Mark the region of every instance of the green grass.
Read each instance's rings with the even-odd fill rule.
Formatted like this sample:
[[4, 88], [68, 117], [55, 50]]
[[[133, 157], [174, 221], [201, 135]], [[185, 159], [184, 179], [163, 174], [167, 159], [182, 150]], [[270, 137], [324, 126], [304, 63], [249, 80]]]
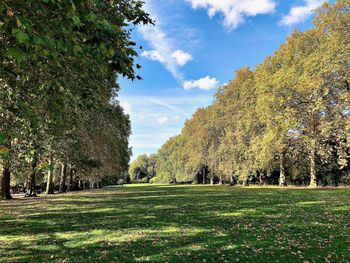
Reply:
[[350, 262], [350, 189], [292, 189], [215, 186], [130, 186], [122, 188], [114, 188], [28, 199], [19, 199], [8, 202], [0, 202], [0, 262], [154, 262], [318, 262]]

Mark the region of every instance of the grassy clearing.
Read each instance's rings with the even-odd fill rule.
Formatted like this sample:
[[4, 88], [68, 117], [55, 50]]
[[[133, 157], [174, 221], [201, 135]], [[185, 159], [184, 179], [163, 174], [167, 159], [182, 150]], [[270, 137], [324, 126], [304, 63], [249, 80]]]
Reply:
[[0, 202], [0, 262], [145, 262], [189, 262], [193, 261], [210, 262], [350, 262], [350, 189], [297, 189], [222, 187], [213, 186], [132, 186], [121, 188], [110, 188], [85, 192], [27, 199], [19, 199], [8, 202]]

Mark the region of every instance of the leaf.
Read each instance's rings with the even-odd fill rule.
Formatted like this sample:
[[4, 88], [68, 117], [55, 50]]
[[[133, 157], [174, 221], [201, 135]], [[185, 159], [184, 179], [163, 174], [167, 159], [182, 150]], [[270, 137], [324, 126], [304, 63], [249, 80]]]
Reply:
[[3, 135], [0, 131], [0, 144], [3, 144], [5, 139], [4, 133]]
[[76, 7], [73, 1], [69, 1], [71, 2], [72, 10], [75, 12], [76, 11]]
[[17, 27], [21, 27], [22, 24], [18, 17], [16, 17], [16, 21]]
[[25, 45], [29, 44], [29, 37], [26, 33], [22, 31], [17, 29], [13, 29], [12, 32], [12, 33], [20, 44], [25, 44]]
[[0, 155], [7, 155], [9, 153], [9, 149], [7, 147], [1, 146], [0, 147]]
[[78, 16], [74, 15], [72, 18], [73, 22], [74, 25], [79, 27], [79, 25], [80, 27], [82, 23], [81, 22], [80, 18]]
[[74, 53], [83, 53], [83, 51], [82, 47], [78, 45], [74, 45], [73, 49]]
[[9, 48], [8, 52], [7, 50], [7, 55], [10, 56], [11, 56], [16, 59], [18, 63], [20, 63], [24, 61], [25, 59], [25, 54], [21, 49], [15, 48]]
[[111, 49], [110, 47], [109, 52], [110, 57], [113, 57], [115, 55], [115, 51], [112, 47]]
[[10, 9], [9, 8], [6, 12], [6, 14], [8, 17], [12, 17], [14, 14], [12, 10]]

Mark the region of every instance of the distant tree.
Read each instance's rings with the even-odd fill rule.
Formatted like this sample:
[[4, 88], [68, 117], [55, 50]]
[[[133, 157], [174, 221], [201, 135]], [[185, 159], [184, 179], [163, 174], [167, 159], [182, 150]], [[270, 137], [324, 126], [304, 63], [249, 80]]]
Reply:
[[148, 171], [149, 165], [149, 158], [146, 153], [142, 155], [139, 155], [136, 160], [135, 160], [130, 164], [129, 171], [130, 177], [132, 181], [135, 180], [141, 180], [144, 178], [146, 178], [148, 183], [149, 177]]
[[170, 182], [177, 182], [180, 174], [190, 182], [200, 178], [202, 183], [229, 180], [234, 184], [238, 179], [245, 185], [255, 181], [264, 186], [268, 181], [277, 182], [276, 174], [280, 186], [285, 186], [289, 183], [306, 184], [315, 187], [321, 182], [328, 185], [331, 180], [334, 185], [338, 184], [341, 176], [346, 176], [350, 168], [350, 69], [350, 42], [348, 37], [350, 33], [350, 4], [348, 0], [339, 0], [332, 4], [325, 3], [318, 11], [314, 21], [315, 27], [304, 32], [295, 31], [287, 39], [286, 43], [281, 45], [276, 52], [253, 70], [246, 68], [237, 70], [234, 79], [220, 88], [216, 94], [214, 103], [208, 107], [198, 109], [185, 124], [181, 134], [168, 140], [158, 152], [157, 175], [155, 179]]

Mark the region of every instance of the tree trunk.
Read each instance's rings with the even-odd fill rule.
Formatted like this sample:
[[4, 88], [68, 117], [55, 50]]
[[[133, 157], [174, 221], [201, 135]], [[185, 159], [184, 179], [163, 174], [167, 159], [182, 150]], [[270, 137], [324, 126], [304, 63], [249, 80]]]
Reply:
[[67, 189], [66, 188], [67, 169], [67, 163], [66, 161], [62, 164], [61, 171], [60, 185], [59, 192], [61, 193], [65, 193]]
[[74, 187], [75, 189], [74, 184], [74, 179], [75, 169], [71, 167], [70, 171], [69, 182], [69, 186], [68, 190], [70, 191], [74, 191], [75, 190]]
[[206, 179], [205, 172], [206, 170], [204, 166], [202, 171], [203, 175], [203, 184], [206, 184]]
[[209, 173], [210, 177], [210, 184], [213, 185], [214, 185], [214, 174], [211, 172]]
[[243, 171], [243, 177], [244, 175], [243, 180], [243, 186], [249, 186], [250, 171]]
[[27, 191], [26, 196], [29, 197], [35, 197], [37, 196], [35, 187], [36, 185], [36, 169], [38, 161], [36, 157], [34, 157], [32, 161], [32, 165], [31, 165], [32, 170], [28, 178]]
[[230, 185], [235, 185], [236, 184], [236, 180], [234, 175], [231, 175], [230, 180]]
[[287, 186], [286, 180], [285, 169], [284, 158], [284, 154], [285, 153], [281, 152], [279, 157], [280, 165], [280, 169], [279, 186], [282, 187]]
[[212, 177], [210, 177], [210, 184], [213, 185], [214, 185], [214, 178]]
[[311, 146], [310, 155], [310, 187], [317, 187], [317, 179], [316, 162], [316, 143], [313, 139]]
[[267, 178], [266, 173], [267, 173], [266, 171], [264, 172], [259, 173], [259, 185], [262, 186], [266, 186], [266, 176]]
[[219, 177], [219, 185], [222, 185], [223, 184], [223, 180], [221, 174]]
[[51, 156], [49, 159], [49, 169], [48, 173], [47, 182], [46, 194], [54, 194], [53, 183], [53, 159]]
[[10, 192], [10, 170], [8, 167], [4, 166], [2, 168], [2, 175], [0, 178], [0, 200], [7, 200], [12, 199]]

